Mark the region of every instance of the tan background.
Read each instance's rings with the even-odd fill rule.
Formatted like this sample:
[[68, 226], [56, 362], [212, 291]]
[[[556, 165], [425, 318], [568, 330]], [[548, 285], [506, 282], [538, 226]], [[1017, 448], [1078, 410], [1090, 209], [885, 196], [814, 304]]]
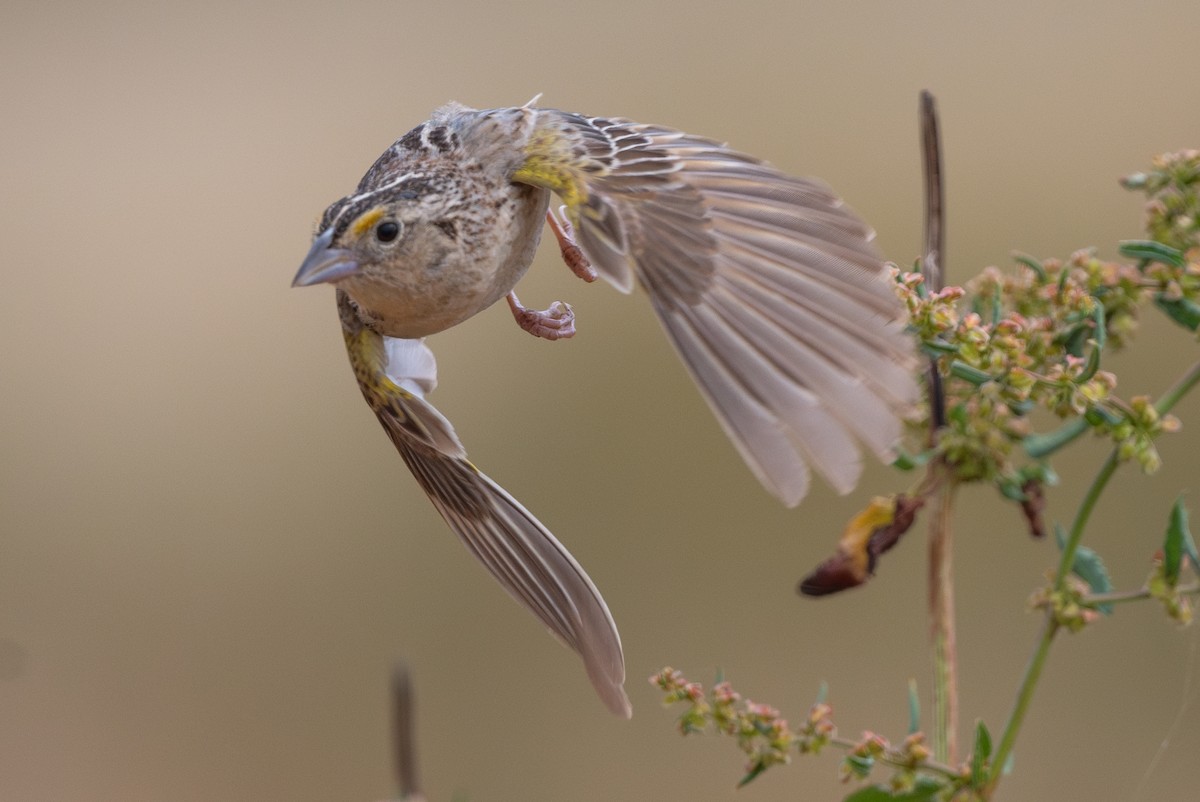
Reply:
[[[1140, 203], [1115, 183], [1157, 152], [1200, 144], [1195, 48], [1200, 6], [1192, 2], [828, 3], [466, 3], [8, 3], [0, 27], [0, 382], [0, 801], [374, 800], [392, 794], [386, 686], [391, 661], [406, 656], [419, 682], [421, 757], [430, 797], [481, 800], [838, 800], [835, 757], [801, 761], [734, 794], [742, 759], [731, 742], [680, 739], [644, 678], [666, 663], [707, 681], [719, 666], [747, 693], [800, 718], [825, 678], [843, 731], [903, 735], [908, 677], [928, 688], [921, 533], [900, 546], [871, 587], [823, 604], [794, 597], [793, 583], [828, 551], [838, 528], [868, 494], [900, 488], [908, 479], [874, 465], [858, 495], [842, 499], [819, 487], [798, 512], [779, 509], [744, 469], [660, 336], [645, 302], [577, 282], [547, 250], [521, 289], [527, 303], [571, 300], [580, 316], [580, 337], [561, 345], [533, 341], [498, 308], [434, 340], [443, 382], [435, 397], [481, 464], [556, 530], [603, 588], [624, 635], [635, 719], [624, 723], [603, 712], [578, 665], [484, 574], [436, 517], [358, 396], [346, 366], [329, 289], [288, 289], [322, 208], [349, 189], [383, 148], [449, 98], [480, 106], [518, 104], [543, 91], [547, 105], [658, 122], [727, 140], [792, 172], [823, 175], [876, 226], [888, 256], [906, 263], [917, 253], [921, 217], [915, 111], [920, 88], [938, 93], [947, 141], [950, 273], [959, 278], [1020, 248], [1043, 257], [1139, 235]], [[1145, 604], [1055, 648], [1005, 799], [1192, 799], [1200, 734], [1196, 630], [1180, 632]], [[1023, 604], [1054, 556], [990, 490], [964, 492], [959, 554], [964, 727], [981, 715], [998, 731], [1037, 630]], [[1139, 584], [1175, 494], [1198, 483], [1197, 398], [1180, 408], [1189, 429], [1161, 446], [1168, 467], [1152, 481], [1128, 472], [1100, 511], [1095, 537], [1122, 588]], [[1124, 393], [1159, 392], [1196, 353], [1189, 337], [1156, 323], [1118, 367]], [[1067, 480], [1050, 495], [1052, 517], [1068, 518], [1104, 446], [1087, 442], [1057, 464]]]

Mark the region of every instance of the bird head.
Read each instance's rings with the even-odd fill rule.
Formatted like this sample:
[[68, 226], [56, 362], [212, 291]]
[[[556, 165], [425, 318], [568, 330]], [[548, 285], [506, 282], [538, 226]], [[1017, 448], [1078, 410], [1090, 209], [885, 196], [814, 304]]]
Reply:
[[401, 250], [407, 240], [406, 231], [414, 221], [413, 207], [416, 196], [410, 192], [390, 197], [373, 196], [367, 203], [355, 203], [353, 199], [344, 199], [332, 205], [325, 213], [320, 229], [291, 286], [308, 286], [321, 283], [335, 283], [367, 271], [373, 265], [390, 263]]
[[369, 179], [378, 180], [381, 170], [376, 166], [365, 178], [357, 193], [337, 201], [326, 210], [311, 248], [295, 277], [292, 286], [308, 286], [321, 283], [338, 283], [345, 279], [359, 279], [369, 281], [409, 262], [428, 262], [445, 252], [455, 242], [455, 225], [446, 221], [453, 216], [455, 194], [451, 177], [435, 170], [406, 173], [365, 191]]

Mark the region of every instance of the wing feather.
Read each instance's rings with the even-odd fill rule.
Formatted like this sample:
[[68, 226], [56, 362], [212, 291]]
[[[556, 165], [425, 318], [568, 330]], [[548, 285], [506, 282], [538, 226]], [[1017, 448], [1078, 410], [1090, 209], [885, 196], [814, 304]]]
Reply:
[[809, 470], [803, 458], [789, 443], [787, 430], [770, 409], [752, 395], [726, 361], [714, 353], [711, 343], [704, 333], [697, 331], [694, 323], [675, 311], [660, 310], [659, 315], [670, 340], [684, 358], [684, 362], [723, 428], [753, 473], [767, 489], [782, 499], [803, 498], [809, 486]]
[[363, 325], [348, 295], [339, 290], [338, 299], [348, 353], [363, 395], [411, 472], [451, 529], [512, 597], [529, 609], [558, 639], [581, 655], [591, 682], [604, 703], [616, 714], [629, 718], [632, 710], [623, 688], [625, 669], [619, 634], [604, 599], [581, 566], [544, 525], [507, 492], [470, 462], [449, 421], [422, 396], [437, 383], [433, 355], [421, 341], [387, 341]]
[[901, 418], [918, 398], [914, 345], [904, 332], [902, 312], [868, 226], [821, 181], [786, 176], [765, 163], [715, 141], [661, 127], [541, 109], [534, 124], [542, 142], [556, 142], [558, 157], [541, 152], [527, 154], [533, 159], [559, 158], [560, 175], [573, 176], [570, 186], [542, 185], [579, 200], [574, 209], [581, 247], [604, 277], [624, 292], [641, 283], [668, 334], [719, 420], [756, 476], [786, 504], [797, 504], [808, 489], [808, 462], [839, 492], [849, 492], [861, 472], [858, 440], [884, 461], [891, 459], [902, 432]]

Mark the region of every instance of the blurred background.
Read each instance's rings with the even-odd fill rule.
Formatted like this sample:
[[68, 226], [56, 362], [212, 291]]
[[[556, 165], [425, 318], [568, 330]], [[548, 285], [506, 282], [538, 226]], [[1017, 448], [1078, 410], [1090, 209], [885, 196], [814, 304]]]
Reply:
[[[426, 501], [359, 396], [345, 361], [331, 289], [288, 289], [323, 207], [351, 189], [377, 154], [447, 99], [482, 107], [520, 104], [542, 91], [544, 105], [660, 123], [727, 141], [792, 173], [823, 176], [875, 226], [888, 257], [909, 265], [921, 246], [917, 92], [932, 89], [941, 107], [948, 180], [948, 269], [953, 283], [1019, 249], [1045, 258], [1095, 244], [1104, 256], [1141, 231], [1141, 201], [1116, 183], [1162, 151], [1200, 146], [1200, 107], [1193, 72], [1200, 5], [1191, 2], [655, 3], [212, 2], [7, 3], [0, 32], [0, 270], [0, 801], [376, 800], [393, 794], [387, 677], [397, 657], [410, 662], [417, 687], [421, 766], [431, 800], [841, 799], [834, 754], [798, 761], [735, 792], [743, 761], [731, 741], [680, 738], [646, 677], [668, 663], [707, 683], [720, 668], [743, 693], [801, 720], [824, 679], [842, 732], [904, 737], [908, 678], [929, 690], [923, 529], [910, 534], [867, 587], [830, 600], [798, 599], [794, 583], [830, 551], [843, 522], [871, 495], [902, 489], [912, 478], [872, 464], [856, 494], [843, 498], [818, 485], [798, 511], [782, 510], [747, 472], [671, 352], [644, 300], [576, 281], [546, 246], [520, 290], [526, 304], [568, 300], [578, 312], [579, 337], [556, 345], [521, 334], [502, 305], [431, 341], [442, 371], [434, 401], [456, 425], [474, 460], [541, 517], [590, 571], [622, 628], [635, 718], [611, 718], [594, 697], [576, 657], [549, 638], [466, 553]], [[1180, 799], [1193, 794], [1200, 729], [1196, 629], [1179, 631], [1151, 604], [1140, 604], [1055, 647], [1003, 798]], [[958, 589], [964, 731], [980, 716], [1000, 731], [1039, 624], [1024, 604], [1056, 557], [990, 489], [967, 489], [959, 498]], [[1178, 407], [1185, 433], [1161, 441], [1165, 469], [1150, 479], [1127, 470], [1101, 507], [1090, 544], [1105, 554], [1118, 588], [1139, 586], [1178, 492], [1200, 488], [1197, 397]], [[1123, 395], [1161, 392], [1195, 356], [1194, 340], [1150, 315], [1139, 339], [1116, 363]], [[1065, 480], [1049, 494], [1049, 517], [1067, 520], [1107, 448], [1085, 441], [1055, 463]]]

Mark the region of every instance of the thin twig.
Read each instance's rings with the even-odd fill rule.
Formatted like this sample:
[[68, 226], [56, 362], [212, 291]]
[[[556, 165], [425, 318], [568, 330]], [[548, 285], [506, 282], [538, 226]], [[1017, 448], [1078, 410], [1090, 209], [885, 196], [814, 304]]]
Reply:
[[[939, 292], [944, 287], [944, 194], [940, 131], [935, 99], [929, 91], [922, 91], [920, 98], [920, 122], [922, 161], [924, 180], [925, 219], [924, 223], [925, 243], [922, 268], [925, 284], [931, 294]], [[928, 374], [929, 396], [931, 415], [930, 446], [946, 422], [945, 399], [936, 359], [931, 359]]]
[[400, 663], [394, 669], [392, 679], [393, 725], [393, 738], [395, 769], [400, 799], [405, 800], [423, 799], [421, 794], [416, 753], [415, 712], [410, 673], [406, 664]]
[[[958, 718], [957, 661], [953, 588], [952, 535], [953, 481], [940, 488], [937, 512], [931, 523], [929, 547], [929, 603], [935, 667], [933, 747], [937, 759], [954, 763], [957, 758], [957, 722]], [[927, 90], [920, 94], [920, 131], [925, 194], [924, 248], [922, 271], [929, 293], [939, 292], [944, 284], [944, 193], [940, 133], [935, 98]], [[946, 425], [945, 397], [936, 359], [931, 359], [927, 373], [930, 414], [929, 446], [935, 446], [938, 433]], [[940, 473], [939, 465], [931, 469]]]
[[957, 680], [957, 654], [953, 575], [953, 560], [952, 515], [955, 484], [951, 482], [940, 488], [936, 513], [930, 525], [929, 557], [929, 600], [935, 669], [934, 696], [934, 725], [933, 740], [934, 754], [938, 759], [952, 764], [957, 762], [958, 685]]
[[[1080, 602], [1090, 607], [1108, 604], [1115, 604], [1149, 599], [1154, 597], [1148, 587], [1135, 590], [1117, 591], [1103, 593], [1085, 594], [1080, 597]], [[1193, 595], [1200, 594], [1200, 582], [1196, 582], [1185, 585], [1181, 585], [1175, 588], [1175, 592], [1184, 595]]]
[[[961, 779], [961, 771], [948, 764], [927, 758], [921, 762], [917, 768], [921, 771], [940, 775], [949, 779]], [[901, 751], [894, 749], [888, 749], [878, 756], [877, 760], [888, 765], [898, 768], [909, 768], [911, 764], [911, 759]], [[829, 745], [851, 752], [861, 745], [853, 739], [841, 736], [831, 736], [828, 740]]]

